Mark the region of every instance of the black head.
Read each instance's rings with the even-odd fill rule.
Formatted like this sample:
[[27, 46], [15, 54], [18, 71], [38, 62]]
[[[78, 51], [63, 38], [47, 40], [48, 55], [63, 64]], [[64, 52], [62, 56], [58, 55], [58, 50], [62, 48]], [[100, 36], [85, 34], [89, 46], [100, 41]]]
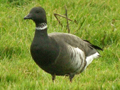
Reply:
[[36, 26], [42, 23], [47, 23], [46, 17], [46, 13], [44, 9], [41, 7], [35, 7], [31, 9], [30, 13], [26, 16], [25, 15], [24, 19], [29, 19], [33, 20], [36, 24]]

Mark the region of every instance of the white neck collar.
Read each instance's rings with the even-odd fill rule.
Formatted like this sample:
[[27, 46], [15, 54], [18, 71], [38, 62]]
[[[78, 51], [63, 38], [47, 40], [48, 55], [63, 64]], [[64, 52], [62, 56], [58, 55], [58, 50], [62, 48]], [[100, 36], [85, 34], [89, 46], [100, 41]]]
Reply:
[[46, 23], [42, 23], [38, 26], [40, 27], [36, 27], [36, 30], [43, 30], [47, 28], [47, 24]]

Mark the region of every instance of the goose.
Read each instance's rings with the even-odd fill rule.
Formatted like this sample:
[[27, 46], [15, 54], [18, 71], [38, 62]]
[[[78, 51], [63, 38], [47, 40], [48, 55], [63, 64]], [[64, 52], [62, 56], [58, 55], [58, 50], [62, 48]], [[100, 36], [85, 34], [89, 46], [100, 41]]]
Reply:
[[25, 21], [27, 19], [32, 19], [35, 24], [36, 25], [34, 37], [30, 48], [31, 55], [36, 64], [47, 73], [51, 74], [53, 82], [55, 80], [55, 76], [62, 76], [66, 75], [69, 76], [70, 82], [72, 82], [72, 80], [75, 75], [80, 73], [84, 71], [89, 64], [94, 60], [92, 59], [98, 58], [100, 55], [98, 51], [95, 49], [102, 50], [101, 48], [97, 46], [92, 44], [88, 41], [87, 40], [83, 40], [77, 36], [72, 34], [64, 33], [52, 33], [48, 34], [47, 29], [47, 22], [46, 13], [43, 7], [38, 6], [40, 7], [33, 7], [30, 11], [28, 15], [24, 17]]

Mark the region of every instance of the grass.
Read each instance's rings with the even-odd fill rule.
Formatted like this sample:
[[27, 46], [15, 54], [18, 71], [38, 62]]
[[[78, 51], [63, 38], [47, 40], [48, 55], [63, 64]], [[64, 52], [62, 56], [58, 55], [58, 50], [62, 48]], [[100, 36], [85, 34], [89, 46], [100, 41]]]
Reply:
[[[41, 1], [37, 0], [31, 1], [33, 0], [1, 0], [0, 3], [0, 90], [120, 90], [120, 25], [120, 9], [119, 5], [120, 1], [118, 0], [61, 0], [47, 0]], [[92, 43], [101, 47], [105, 49], [102, 53], [100, 50], [101, 58], [94, 60], [84, 72], [80, 74], [75, 76], [72, 83], [70, 83], [68, 77], [57, 77], [54, 84], [51, 79], [51, 75], [48, 74], [42, 70], [35, 64], [30, 55], [29, 48], [33, 38], [35, 25], [32, 21], [24, 21], [23, 19], [28, 13], [31, 8], [35, 6], [40, 6], [44, 7], [47, 13], [48, 25], [48, 33], [55, 32], [67, 32], [66, 27], [66, 20], [60, 17], [62, 24], [63, 22], [63, 27], [60, 26], [56, 20], [53, 13], [65, 14], [64, 5], [66, 5], [68, 10], [68, 17], [73, 20], [76, 20], [78, 24], [72, 23], [74, 22], [69, 22], [71, 31], [71, 33], [76, 35], [84, 39], [88, 40]]]

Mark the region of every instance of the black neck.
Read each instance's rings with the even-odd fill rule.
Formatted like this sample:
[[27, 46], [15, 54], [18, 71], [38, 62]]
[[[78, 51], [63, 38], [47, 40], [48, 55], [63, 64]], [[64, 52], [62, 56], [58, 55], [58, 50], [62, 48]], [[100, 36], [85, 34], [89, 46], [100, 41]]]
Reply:
[[31, 53], [33, 58], [38, 65], [42, 66], [50, 64], [55, 61], [59, 53], [59, 49], [58, 45], [55, 40], [49, 37], [48, 36], [47, 32], [47, 28], [44, 30], [35, 30], [35, 34], [31, 47]]
[[47, 32], [47, 28], [43, 30], [37, 30], [36, 28], [35, 33], [34, 39], [37, 43], [40, 39], [41, 41], [40, 42], [48, 41], [49, 39]]
[[35, 22], [36, 27], [39, 27], [44, 24], [47, 24], [47, 22], [39, 22], [41, 23]]

